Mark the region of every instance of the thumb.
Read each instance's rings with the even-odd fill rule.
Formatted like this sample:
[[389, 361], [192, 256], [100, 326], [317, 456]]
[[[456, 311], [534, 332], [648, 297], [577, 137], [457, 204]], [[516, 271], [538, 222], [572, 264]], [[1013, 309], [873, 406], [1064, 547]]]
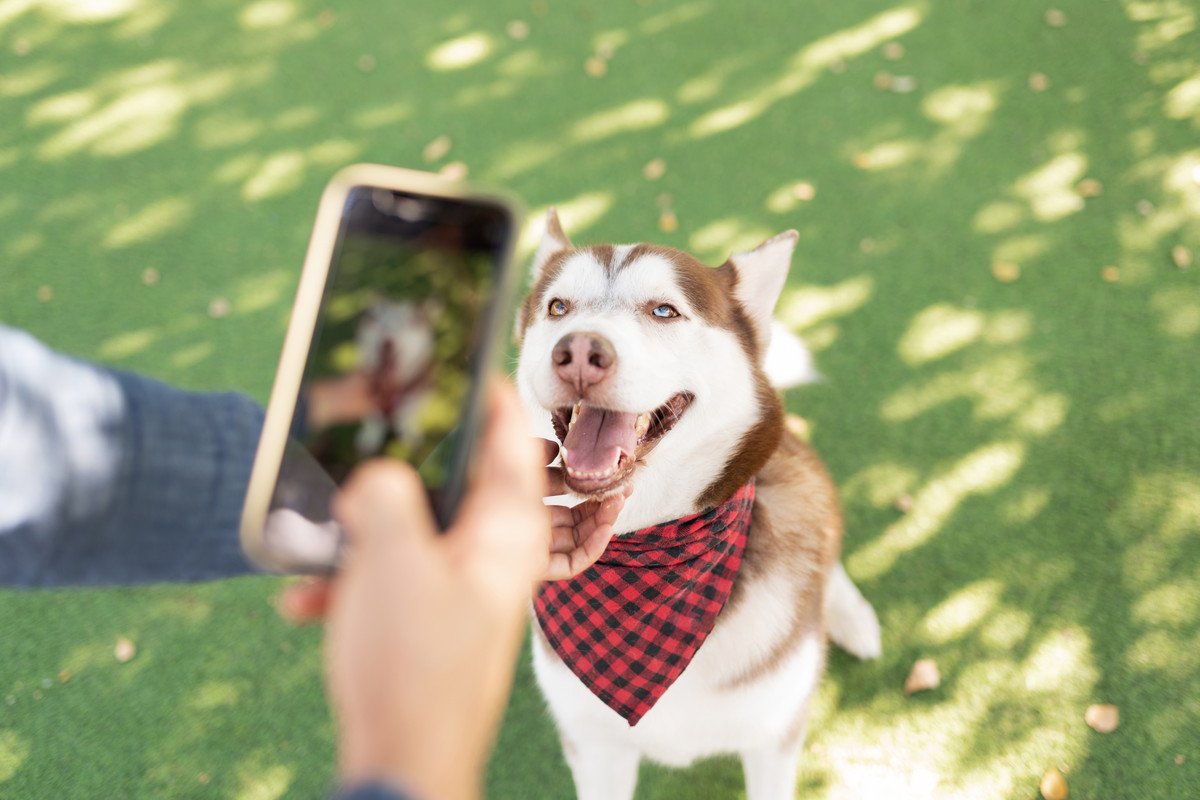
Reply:
[[388, 459], [376, 459], [361, 466], [354, 471], [334, 500], [333, 511], [354, 550], [372, 550], [388, 540], [431, 541], [436, 534], [436, 527], [422, 482], [413, 468], [399, 461]]
[[514, 391], [507, 383], [497, 380], [491, 384], [488, 424], [479, 448], [473, 483], [450, 538], [464, 540], [463, 548], [475, 556], [490, 561], [498, 568], [531, 581], [543, 571], [548, 557], [550, 529], [548, 513], [542, 501], [544, 479], [541, 448], [527, 433], [527, 420]]

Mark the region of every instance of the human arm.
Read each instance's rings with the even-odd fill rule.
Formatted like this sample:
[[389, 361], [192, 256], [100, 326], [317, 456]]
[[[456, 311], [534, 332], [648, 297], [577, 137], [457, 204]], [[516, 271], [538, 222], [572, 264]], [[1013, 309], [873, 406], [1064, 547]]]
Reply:
[[14, 586], [96, 585], [216, 579], [251, 572], [237, 539], [238, 523], [263, 414], [258, 404], [239, 394], [187, 392], [144, 377], [113, 370], [59, 354], [22, 331], [0, 325], [0, 584]]

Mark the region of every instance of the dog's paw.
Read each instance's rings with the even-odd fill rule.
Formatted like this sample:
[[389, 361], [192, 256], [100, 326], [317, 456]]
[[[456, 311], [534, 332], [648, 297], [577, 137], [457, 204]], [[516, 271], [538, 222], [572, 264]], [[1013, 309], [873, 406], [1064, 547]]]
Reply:
[[826, 601], [826, 616], [828, 635], [831, 641], [862, 660], [870, 660], [880, 657], [882, 653], [881, 625], [871, 604], [866, 600], [839, 563], [829, 578]]

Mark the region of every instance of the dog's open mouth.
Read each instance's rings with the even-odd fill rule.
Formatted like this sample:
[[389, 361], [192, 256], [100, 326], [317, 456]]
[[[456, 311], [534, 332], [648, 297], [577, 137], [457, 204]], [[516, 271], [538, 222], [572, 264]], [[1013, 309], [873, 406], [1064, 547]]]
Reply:
[[660, 407], [645, 413], [620, 412], [580, 402], [571, 407], [559, 408], [552, 413], [553, 424], [562, 446], [565, 484], [573, 493], [584, 495], [607, 495], [622, 487], [637, 463], [679, 420], [694, 398], [691, 393], [681, 392], [676, 394]]

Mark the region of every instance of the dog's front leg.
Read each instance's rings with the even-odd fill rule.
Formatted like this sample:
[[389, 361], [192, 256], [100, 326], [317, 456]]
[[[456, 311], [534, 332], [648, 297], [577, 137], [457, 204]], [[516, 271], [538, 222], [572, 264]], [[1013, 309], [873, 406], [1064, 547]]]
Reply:
[[639, 753], [631, 748], [592, 741], [576, 742], [563, 735], [562, 740], [563, 750], [572, 773], [578, 800], [631, 800], [636, 786], [639, 761]]
[[802, 744], [796, 744], [789, 747], [771, 746], [743, 752], [741, 756], [745, 780], [747, 800], [792, 800], [795, 796], [795, 788]]

